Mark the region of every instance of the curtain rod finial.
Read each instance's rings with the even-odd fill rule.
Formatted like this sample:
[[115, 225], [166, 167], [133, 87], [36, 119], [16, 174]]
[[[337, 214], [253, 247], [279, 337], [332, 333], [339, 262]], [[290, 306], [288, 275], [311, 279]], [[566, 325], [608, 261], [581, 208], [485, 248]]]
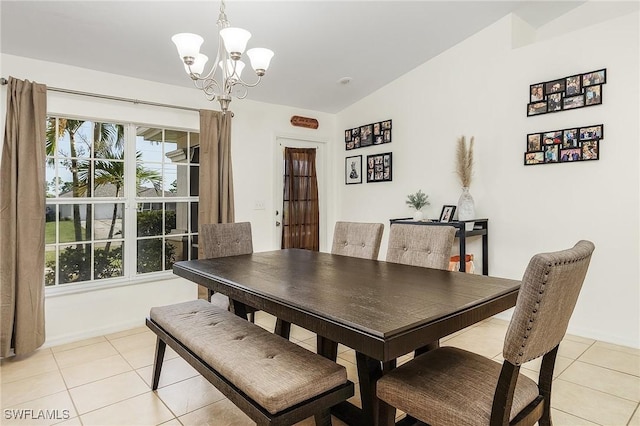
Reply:
[[8, 80], [5, 78], [0, 78], [0, 85], [6, 85], [8, 84]]

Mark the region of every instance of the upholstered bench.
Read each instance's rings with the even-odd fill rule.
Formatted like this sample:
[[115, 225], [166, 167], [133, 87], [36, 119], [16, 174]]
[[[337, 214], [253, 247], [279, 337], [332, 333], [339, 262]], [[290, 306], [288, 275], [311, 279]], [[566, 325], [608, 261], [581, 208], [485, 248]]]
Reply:
[[153, 372], [152, 389], [157, 390], [165, 349], [167, 344], [173, 349], [255, 422], [259, 425], [290, 425], [314, 415], [318, 424], [331, 425], [330, 407], [351, 397], [354, 393], [353, 383], [347, 380], [346, 371], [344, 367], [265, 330], [250, 322], [203, 300], [196, 300], [173, 305], [152, 308], [145, 324], [158, 336]]

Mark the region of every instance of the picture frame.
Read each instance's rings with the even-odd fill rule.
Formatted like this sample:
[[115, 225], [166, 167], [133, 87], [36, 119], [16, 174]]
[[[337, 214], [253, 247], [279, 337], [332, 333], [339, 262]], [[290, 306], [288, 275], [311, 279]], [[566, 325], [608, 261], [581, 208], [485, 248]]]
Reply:
[[349, 151], [354, 149], [363, 148], [374, 145], [379, 145], [392, 142], [392, 120], [386, 120], [359, 126], [345, 130], [345, 150]]
[[367, 168], [367, 183], [380, 182], [392, 181], [392, 153], [390, 152], [377, 154], [368, 155], [366, 164]]
[[443, 205], [443, 207], [440, 216], [439, 222], [448, 223], [453, 221], [454, 216], [456, 208], [456, 206], [454, 205]]
[[358, 184], [362, 184], [362, 155], [345, 157], [345, 185]]
[[602, 98], [603, 86], [606, 82], [606, 69], [602, 69], [595, 71], [573, 75], [561, 78], [529, 85], [529, 101], [527, 104], [527, 116], [532, 116], [598, 105], [602, 104]]
[[600, 141], [604, 139], [604, 124], [593, 125], [556, 130], [547, 131], [527, 134], [526, 139], [526, 144], [527, 150], [524, 154], [524, 166], [543, 164], [564, 163], [599, 160]]

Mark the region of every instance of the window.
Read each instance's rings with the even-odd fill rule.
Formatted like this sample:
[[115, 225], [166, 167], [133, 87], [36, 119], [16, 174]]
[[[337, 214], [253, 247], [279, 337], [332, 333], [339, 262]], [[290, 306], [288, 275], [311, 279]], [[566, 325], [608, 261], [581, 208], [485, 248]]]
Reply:
[[128, 123], [105, 123], [82, 119], [48, 117], [46, 145], [47, 159], [46, 179], [45, 284], [49, 286], [130, 279], [146, 274], [170, 271], [174, 261], [197, 258], [197, 251], [192, 248], [197, 240], [199, 134], [182, 130], [143, 127]]

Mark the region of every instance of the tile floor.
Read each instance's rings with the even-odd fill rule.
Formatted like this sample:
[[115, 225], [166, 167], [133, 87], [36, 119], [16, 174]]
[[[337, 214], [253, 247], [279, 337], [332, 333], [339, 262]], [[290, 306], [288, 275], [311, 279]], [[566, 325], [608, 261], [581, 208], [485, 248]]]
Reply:
[[[20, 360], [3, 360], [0, 365], [2, 425], [46, 425], [50, 424], [95, 426], [100, 425], [216, 425], [252, 425], [251, 421], [175, 353], [168, 348], [158, 391], [152, 393], [149, 388], [154, 353], [155, 337], [145, 326], [122, 332], [55, 347], [38, 350], [35, 354]], [[618, 346], [574, 336], [566, 336], [560, 348], [556, 365], [552, 407], [555, 426], [602, 425], [619, 426], [640, 425], [640, 350]], [[444, 339], [442, 344], [461, 347], [501, 361], [502, 344], [507, 325], [505, 321], [490, 319]], [[345, 366], [352, 381], [357, 382], [354, 352], [340, 345], [338, 362]], [[315, 338], [312, 332], [293, 326], [291, 340], [311, 350], [315, 350]], [[33, 418], [45, 410], [51, 420], [34, 418], [19, 420], [12, 417], [21, 409], [32, 410]], [[272, 331], [276, 319], [264, 313], [258, 313], [256, 323]], [[533, 363], [520, 370], [534, 379], [540, 363]], [[313, 419], [308, 419], [299, 425], [314, 425]], [[334, 425], [343, 426], [342, 422], [334, 420]]]

